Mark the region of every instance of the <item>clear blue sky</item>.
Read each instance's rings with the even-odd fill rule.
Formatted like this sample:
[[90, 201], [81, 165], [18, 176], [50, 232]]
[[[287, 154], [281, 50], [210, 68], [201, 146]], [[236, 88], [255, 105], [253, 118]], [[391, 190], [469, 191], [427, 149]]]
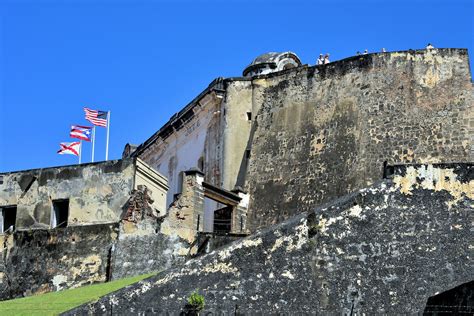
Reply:
[[[429, 42], [438, 47], [467, 47], [473, 57], [473, 0], [418, 1], [414, 0], [372, 1], [232, 1], [60, 0], [0, 0], [0, 172], [77, 163], [77, 157], [56, 154], [61, 141], [73, 141], [68, 137], [70, 124], [85, 124], [82, 106], [112, 111], [110, 158], [119, 158], [126, 142], [140, 144], [199, 93], [216, 77], [240, 76], [244, 68], [257, 55], [270, 51], [293, 51], [306, 63], [314, 64], [317, 54], [329, 52], [333, 60], [349, 57], [359, 50], [379, 51], [383, 47], [390, 51], [422, 48]], [[103, 128], [98, 131], [96, 160], [104, 160], [105, 132]], [[84, 147], [84, 161], [90, 161], [90, 145]]]

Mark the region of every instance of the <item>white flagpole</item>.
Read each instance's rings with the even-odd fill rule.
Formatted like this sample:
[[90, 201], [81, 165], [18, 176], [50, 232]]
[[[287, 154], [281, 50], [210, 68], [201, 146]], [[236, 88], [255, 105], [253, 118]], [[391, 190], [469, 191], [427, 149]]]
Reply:
[[106, 150], [105, 160], [107, 161], [108, 160], [108, 156], [109, 140], [109, 135], [110, 125], [110, 121], [111, 111], [108, 111], [107, 118], [107, 127]]
[[93, 126], [92, 137], [92, 158], [91, 162], [94, 162], [94, 158], [95, 142], [95, 125]]
[[79, 155], [79, 164], [81, 164], [82, 149], [82, 140], [80, 140]]

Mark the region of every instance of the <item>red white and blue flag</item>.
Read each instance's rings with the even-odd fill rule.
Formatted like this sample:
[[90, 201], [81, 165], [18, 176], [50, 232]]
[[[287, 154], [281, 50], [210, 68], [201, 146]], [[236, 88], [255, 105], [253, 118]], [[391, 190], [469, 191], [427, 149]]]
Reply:
[[75, 138], [76, 138], [87, 141], [91, 141], [91, 139], [92, 127], [83, 126], [77, 125], [73, 125], [71, 126], [70, 137]]
[[64, 143], [60, 143], [60, 145], [61, 149], [56, 153], [61, 154], [71, 154], [76, 156], [80, 156], [81, 144], [80, 142], [73, 142], [69, 143], [63, 142]]
[[108, 113], [107, 111], [93, 110], [88, 108], [84, 108], [86, 121], [87, 120], [96, 126], [107, 127]]

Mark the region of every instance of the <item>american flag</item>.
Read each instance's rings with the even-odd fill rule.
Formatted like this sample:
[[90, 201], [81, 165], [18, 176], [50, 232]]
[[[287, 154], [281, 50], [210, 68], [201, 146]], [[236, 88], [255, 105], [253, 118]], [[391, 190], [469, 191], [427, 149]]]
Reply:
[[85, 114], [85, 118], [94, 125], [103, 127], [107, 127], [107, 116], [108, 112], [104, 111], [97, 110], [93, 110], [88, 108], [84, 108]]

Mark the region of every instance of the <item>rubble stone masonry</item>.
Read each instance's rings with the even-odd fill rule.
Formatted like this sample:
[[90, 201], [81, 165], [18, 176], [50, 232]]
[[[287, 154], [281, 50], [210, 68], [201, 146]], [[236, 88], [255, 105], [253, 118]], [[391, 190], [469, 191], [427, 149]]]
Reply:
[[461, 49], [438, 49], [374, 54], [358, 56], [315, 67], [303, 67], [280, 74], [253, 79], [255, 124], [252, 138], [250, 159], [246, 177], [246, 186], [251, 196], [250, 215], [249, 221], [254, 229], [269, 226], [335, 198], [368, 186], [382, 178], [384, 164], [458, 162], [473, 160], [474, 114], [472, 110], [473, 92], [467, 50]]

